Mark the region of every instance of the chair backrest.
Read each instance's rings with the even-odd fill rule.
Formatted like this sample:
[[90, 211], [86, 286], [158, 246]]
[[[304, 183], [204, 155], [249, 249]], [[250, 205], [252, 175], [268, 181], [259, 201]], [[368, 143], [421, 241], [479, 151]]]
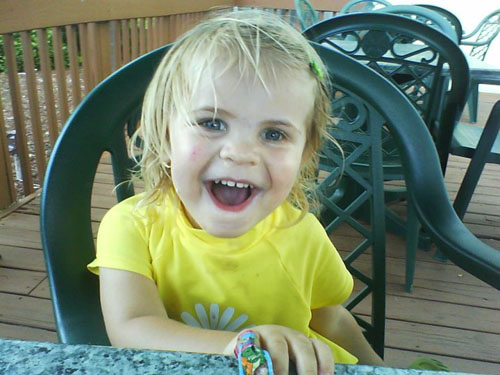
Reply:
[[[442, 33], [420, 22], [398, 15], [376, 12], [341, 15], [318, 23], [305, 31], [304, 35], [311, 40], [338, 50], [362, 62], [388, 79], [404, 93], [420, 114], [433, 135], [440, 158], [443, 172], [446, 167], [453, 130], [459, 119], [466, 101], [469, 83], [469, 71], [466, 59], [458, 45]], [[395, 155], [389, 151], [389, 156]]]
[[[450, 259], [466, 269], [475, 271], [485, 281], [500, 284], [500, 260], [490, 257], [489, 248], [470, 233], [454, 213], [445, 190], [438, 159], [430, 134], [413, 106], [394, 86], [381, 76], [346, 55], [319, 45], [315, 46], [334, 77], [333, 107], [341, 121], [334, 135], [341, 140], [354, 131], [364, 138], [362, 149], [369, 149], [375, 159], [370, 178], [362, 178], [348, 165], [357, 152], [350, 153], [346, 160], [345, 174], [365, 189], [353, 205], [369, 202], [371, 209], [372, 227], [369, 231], [364, 223], [356, 223], [351, 216], [356, 207], [342, 207], [329, 198], [331, 182], [338, 176], [343, 163], [333, 149], [326, 147], [322, 150], [332, 161], [327, 162], [323, 159], [319, 194], [327, 212], [321, 216], [332, 219], [326, 225], [328, 232], [340, 227], [338, 222], [352, 223], [356, 229], [366, 237], [345, 260], [354, 275], [367, 285], [348, 305], [354, 309], [359, 300], [372, 292], [372, 323], [358, 317], [377, 351], [382, 353], [384, 340], [385, 273], [384, 258], [383, 182], [381, 167], [381, 128], [387, 126], [393, 133], [403, 161], [410, 199], [415, 200], [416, 211], [424, 226]], [[108, 344], [100, 308], [97, 277], [87, 271], [86, 266], [95, 256], [90, 213], [94, 178], [101, 155], [107, 151], [111, 152], [114, 169], [120, 182], [126, 173], [128, 162], [124, 150], [129, 119], [135, 119], [148, 83], [156, 66], [168, 47], [166, 46], [132, 62], [106, 79], [85, 98], [69, 119], [53, 151], [44, 183], [41, 207], [41, 234], [59, 338], [64, 343]], [[363, 112], [365, 121], [353, 124], [350, 117], [354, 110]], [[361, 252], [372, 246], [372, 259], [368, 260]], [[465, 245], [470, 244], [478, 253], [471, 254]], [[129, 190], [121, 193], [122, 197], [133, 193]], [[489, 268], [480, 267], [488, 261]]]
[[444, 8], [440, 7], [436, 5], [424, 4], [418, 4], [418, 6], [426, 8], [434, 11], [440, 14], [451, 24], [457, 35], [458, 42], [460, 43], [462, 38], [463, 30], [461, 22], [457, 16], [455, 14], [448, 10]]
[[487, 15], [476, 27], [472, 32], [462, 36], [461, 45], [466, 45], [473, 46], [469, 54], [474, 57], [483, 61], [487, 53], [492, 42], [500, 32], [500, 9], [499, 9]]
[[308, 0], [294, 0], [295, 8], [300, 25], [302, 31], [318, 22], [318, 17], [317, 13], [311, 4]]
[[92, 90], [69, 118], [52, 152], [43, 187], [41, 210], [41, 233], [57, 329], [60, 341], [66, 343], [109, 344], [102, 318], [98, 288], [98, 278], [86, 269], [86, 265], [95, 258], [95, 252], [91, 222], [91, 195], [95, 175], [102, 153], [110, 152], [119, 201], [135, 193], [129, 184], [119, 184], [130, 179], [130, 168], [134, 166], [128, 157], [126, 139], [136, 122], [144, 93], [158, 63], [166, 51], [165, 47], [148, 54], [118, 70]]
[[339, 12], [339, 14], [357, 13], [362, 12], [368, 12], [383, 8], [391, 5], [390, 1], [384, 0], [350, 0], [343, 6]]
[[421, 22], [440, 31], [449, 37], [457, 43], [458, 43], [458, 37], [456, 32], [449, 21], [438, 12], [415, 5], [395, 5], [386, 7], [376, 10], [376, 12], [381, 12], [401, 15]]

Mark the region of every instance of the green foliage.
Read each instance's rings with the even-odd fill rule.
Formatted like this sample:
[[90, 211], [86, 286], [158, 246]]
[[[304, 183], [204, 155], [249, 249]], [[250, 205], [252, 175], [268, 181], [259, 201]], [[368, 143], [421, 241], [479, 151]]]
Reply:
[[[21, 38], [20, 33], [12, 33], [13, 39], [14, 50], [16, 58], [16, 63], [18, 72], [24, 72], [24, 67]], [[39, 70], [40, 68], [39, 41], [35, 30], [31, 30], [30, 33], [32, 50], [35, 69]], [[47, 39], [50, 63], [52, 70], [55, 67], [54, 58], [53, 30], [49, 27], [47, 30]], [[0, 72], [7, 72], [4, 44], [4, 39], [3, 35], [0, 35]], [[62, 47], [64, 59], [64, 65], [69, 68], [69, 58], [67, 50], [66, 31], [63, 29], [61, 33], [62, 35]]]

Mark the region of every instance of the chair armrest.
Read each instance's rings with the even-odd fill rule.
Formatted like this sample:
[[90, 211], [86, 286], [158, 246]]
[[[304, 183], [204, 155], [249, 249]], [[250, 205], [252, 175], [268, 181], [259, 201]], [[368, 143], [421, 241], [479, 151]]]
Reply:
[[480, 46], [485, 45], [489, 43], [487, 40], [482, 42], [471, 41], [463, 40], [462, 38], [462, 42], [461, 40], [460, 45], [476, 46]]
[[[449, 259], [464, 270], [500, 290], [500, 251], [493, 248], [480, 241], [461, 221], [454, 210], [448, 196], [444, 182], [440, 161], [431, 135], [418, 113], [405, 96], [387, 80], [371, 71], [369, 81], [362, 73], [362, 69], [370, 70], [352, 58], [342, 58], [342, 74], [331, 73], [336, 83], [355, 92], [377, 111], [383, 118], [388, 119], [386, 125], [392, 134], [401, 156], [409, 198], [421, 223], [438, 246]], [[312, 43], [327, 66], [338, 67], [338, 52], [316, 44]], [[446, 37], [436, 32], [437, 37], [442, 38]], [[379, 14], [380, 18], [389, 18], [385, 15]], [[367, 16], [361, 15], [355, 16], [362, 19]], [[358, 74], [346, 74], [353, 70]], [[455, 57], [465, 58], [462, 54]], [[350, 15], [340, 16], [346, 19]], [[449, 114], [449, 116], [455, 116], [454, 112]], [[469, 73], [467, 68], [464, 73]]]
[[441, 188], [435, 189], [434, 184], [429, 184], [429, 193], [427, 194], [421, 192], [417, 193], [410, 192], [411, 199], [415, 202], [415, 208], [419, 219], [422, 225], [442, 252], [454, 263], [466, 271], [474, 275], [485, 282], [500, 290], [500, 250], [489, 246], [476, 237], [463, 223], [459, 218], [449, 202], [445, 202], [441, 199], [436, 199], [435, 195], [442, 195]]
[[[462, 40], [469, 39], [470, 39], [480, 32], [485, 24], [489, 23], [489, 27], [492, 24], [496, 24], [498, 28], [498, 26], [499, 20], [498, 18], [500, 14], [500, 9], [497, 9], [492, 12], [483, 18], [474, 29], [472, 32], [465, 34], [465, 32], [462, 36]], [[489, 43], [495, 38], [498, 33], [498, 29], [497, 30], [497, 31], [492, 33], [490, 37], [487, 39], [487, 43]]]
[[475, 36], [478, 32], [481, 26], [481, 23], [476, 26], [476, 27], [472, 32], [465, 34], [462, 35], [462, 41], [466, 39], [469, 39]]

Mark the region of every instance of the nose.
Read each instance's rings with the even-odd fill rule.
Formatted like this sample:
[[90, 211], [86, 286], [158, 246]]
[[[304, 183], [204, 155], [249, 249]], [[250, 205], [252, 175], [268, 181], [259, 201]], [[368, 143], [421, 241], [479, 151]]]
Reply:
[[225, 161], [229, 161], [238, 164], [244, 164], [255, 165], [258, 160], [258, 144], [247, 139], [244, 139], [248, 137], [239, 136], [241, 137], [228, 137], [223, 144], [220, 151], [220, 155], [221, 159]]

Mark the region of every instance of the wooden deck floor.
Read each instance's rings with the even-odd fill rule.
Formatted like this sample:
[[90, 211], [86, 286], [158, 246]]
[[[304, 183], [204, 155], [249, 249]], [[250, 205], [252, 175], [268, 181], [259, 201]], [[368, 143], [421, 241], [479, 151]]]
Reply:
[[[405, 367], [418, 356], [430, 356], [441, 360], [457, 371], [495, 374], [500, 372], [500, 292], [471, 276], [450, 263], [442, 263], [432, 259], [433, 252], [419, 251], [414, 290], [412, 294], [404, 292], [404, 241], [389, 234], [387, 264], [388, 268], [386, 362], [390, 366]], [[1, 215], [0, 228], [0, 337], [33, 340], [57, 341], [38, 227], [39, 213], [39, 197], [35, 196], [16, 209]], [[464, 220], [471, 231], [493, 247], [500, 249], [500, 165], [488, 165], [483, 174]], [[104, 212], [115, 202], [111, 192], [110, 167], [103, 164], [99, 170], [93, 202], [92, 215], [95, 229]], [[446, 179], [451, 199], [453, 199], [469, 161], [458, 157], [452, 157]], [[483, 124], [495, 100], [500, 99], [498, 94], [481, 94], [479, 124]], [[338, 236], [336, 244], [341, 249], [344, 239]]]

